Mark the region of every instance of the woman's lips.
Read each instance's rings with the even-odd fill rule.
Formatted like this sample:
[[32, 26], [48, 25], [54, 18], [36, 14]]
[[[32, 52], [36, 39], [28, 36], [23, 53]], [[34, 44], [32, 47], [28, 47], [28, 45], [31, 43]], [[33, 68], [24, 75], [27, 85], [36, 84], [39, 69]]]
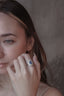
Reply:
[[7, 63], [0, 63], [0, 68], [6, 67], [7, 65]]

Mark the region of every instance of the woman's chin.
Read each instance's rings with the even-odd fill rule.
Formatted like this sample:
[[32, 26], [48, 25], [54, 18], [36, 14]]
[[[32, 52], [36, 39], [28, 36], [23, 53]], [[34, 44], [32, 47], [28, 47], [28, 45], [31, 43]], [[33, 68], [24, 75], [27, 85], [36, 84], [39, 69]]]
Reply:
[[5, 69], [0, 69], [0, 74], [8, 74], [7, 70]]

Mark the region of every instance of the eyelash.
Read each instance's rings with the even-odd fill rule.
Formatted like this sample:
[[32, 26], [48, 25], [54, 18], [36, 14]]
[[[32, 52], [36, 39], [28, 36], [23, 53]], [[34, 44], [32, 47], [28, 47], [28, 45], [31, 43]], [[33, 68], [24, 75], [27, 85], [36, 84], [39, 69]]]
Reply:
[[8, 44], [12, 44], [16, 41], [12, 40], [5, 40], [3, 42]]

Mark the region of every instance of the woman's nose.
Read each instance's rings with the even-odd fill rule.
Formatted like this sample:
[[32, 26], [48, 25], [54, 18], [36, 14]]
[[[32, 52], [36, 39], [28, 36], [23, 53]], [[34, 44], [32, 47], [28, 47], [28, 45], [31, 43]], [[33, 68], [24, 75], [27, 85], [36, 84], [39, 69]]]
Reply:
[[4, 56], [3, 48], [0, 46], [0, 58], [3, 58]]

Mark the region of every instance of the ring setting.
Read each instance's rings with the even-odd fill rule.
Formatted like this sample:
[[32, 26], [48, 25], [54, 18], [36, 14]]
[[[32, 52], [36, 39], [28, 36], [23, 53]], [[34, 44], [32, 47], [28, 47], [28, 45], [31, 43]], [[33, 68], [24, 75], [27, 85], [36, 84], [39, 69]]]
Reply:
[[33, 64], [32, 60], [28, 60], [28, 63], [26, 63], [30, 66], [34, 65]]

